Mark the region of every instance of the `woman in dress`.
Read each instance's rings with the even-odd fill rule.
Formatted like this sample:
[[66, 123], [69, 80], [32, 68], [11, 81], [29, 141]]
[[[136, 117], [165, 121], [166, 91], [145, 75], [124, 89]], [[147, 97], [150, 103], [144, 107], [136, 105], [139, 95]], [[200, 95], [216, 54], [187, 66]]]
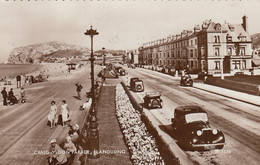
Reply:
[[65, 100], [63, 100], [61, 105], [61, 109], [62, 121], [62, 125], [64, 128], [64, 123], [66, 123], [69, 119], [69, 109], [67, 105]]
[[54, 127], [56, 125], [57, 111], [57, 107], [55, 101], [51, 101], [51, 105], [49, 115], [48, 114], [48, 119], [50, 123], [50, 128]]

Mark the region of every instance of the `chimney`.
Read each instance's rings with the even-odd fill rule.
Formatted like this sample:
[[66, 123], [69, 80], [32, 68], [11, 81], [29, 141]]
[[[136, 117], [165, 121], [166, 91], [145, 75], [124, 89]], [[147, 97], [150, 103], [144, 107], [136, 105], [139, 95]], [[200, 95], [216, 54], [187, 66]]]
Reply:
[[194, 28], [194, 33], [198, 33], [200, 30], [200, 26], [198, 25], [197, 24]]
[[187, 32], [188, 36], [192, 35], [193, 31], [192, 30], [188, 30]]
[[176, 35], [176, 40], [180, 39], [181, 37], [181, 35], [179, 34]]
[[182, 33], [181, 31], [181, 38], [185, 37], [187, 33], [186, 34], [186, 30], [185, 29]]
[[242, 18], [243, 22], [242, 21], [242, 25], [245, 31], [247, 31], [247, 27], [248, 29], [247, 25], [248, 27], [247, 22], [247, 16], [245, 14]]
[[174, 35], [172, 35], [172, 40], [176, 40], [176, 36]]

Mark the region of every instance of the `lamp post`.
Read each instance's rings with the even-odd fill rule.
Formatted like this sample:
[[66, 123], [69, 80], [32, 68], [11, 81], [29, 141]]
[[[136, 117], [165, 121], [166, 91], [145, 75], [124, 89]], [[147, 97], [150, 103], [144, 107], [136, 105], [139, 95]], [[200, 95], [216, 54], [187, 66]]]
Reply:
[[90, 111], [89, 124], [89, 137], [88, 135], [89, 150], [90, 152], [88, 157], [91, 159], [95, 159], [99, 157], [98, 151], [99, 149], [99, 137], [97, 120], [95, 106], [96, 103], [94, 87], [94, 61], [95, 59], [93, 53], [93, 39], [94, 35], [98, 35], [99, 34], [96, 30], [92, 29], [92, 25], [91, 28], [84, 33], [85, 35], [89, 35], [91, 38], [91, 56], [89, 60], [91, 61], [91, 91], [92, 103]]
[[105, 54], [105, 48], [103, 46], [102, 50], [103, 50], [102, 54], [103, 52], [103, 65], [105, 66], [106, 55]]

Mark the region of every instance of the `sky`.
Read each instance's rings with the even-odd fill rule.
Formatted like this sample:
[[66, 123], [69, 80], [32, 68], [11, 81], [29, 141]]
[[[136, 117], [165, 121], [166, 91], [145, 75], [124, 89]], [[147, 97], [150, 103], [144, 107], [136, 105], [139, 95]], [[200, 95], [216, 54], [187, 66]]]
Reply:
[[136, 49], [144, 43], [180, 33], [184, 30], [192, 30], [195, 25], [201, 25], [203, 21], [211, 19], [211, 21], [221, 23], [227, 22], [233, 24], [242, 24], [242, 16], [246, 15], [248, 18], [248, 28], [249, 34], [260, 33], [260, 1], [256, 0], [160, 0], [99, 0], [101, 1], [93, 0], [25, 0], [21, 1], [5, 0], [0, 0], [0, 62], [6, 62], [13, 48], [39, 43], [57, 41], [86, 47], [90, 47], [90, 37], [83, 34], [92, 25], [100, 34], [94, 37], [94, 50], [98, 50], [104, 47], [107, 49], [118, 49], [123, 50]]

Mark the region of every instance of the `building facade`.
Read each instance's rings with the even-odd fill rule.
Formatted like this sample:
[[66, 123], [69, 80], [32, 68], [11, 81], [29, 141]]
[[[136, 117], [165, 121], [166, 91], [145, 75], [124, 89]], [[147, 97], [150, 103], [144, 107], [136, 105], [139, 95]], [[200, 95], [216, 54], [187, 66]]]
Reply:
[[251, 64], [252, 54], [251, 56], [252, 48], [252, 42], [249, 34], [247, 30], [247, 17], [243, 15], [242, 24], [230, 24], [225, 22], [224, 24], [217, 23], [210, 21], [205, 21], [201, 26], [197, 26], [192, 30], [185, 30], [180, 34], [170, 36], [166, 38], [144, 44], [143, 46], [139, 47], [139, 61], [141, 64], [152, 65], [161, 65], [165, 67], [173, 67], [180, 70], [184, 69], [192, 72], [197, 73], [203, 70], [211, 74], [219, 74], [223, 71], [225, 73], [234, 73], [238, 71], [247, 71], [252, 68]]

